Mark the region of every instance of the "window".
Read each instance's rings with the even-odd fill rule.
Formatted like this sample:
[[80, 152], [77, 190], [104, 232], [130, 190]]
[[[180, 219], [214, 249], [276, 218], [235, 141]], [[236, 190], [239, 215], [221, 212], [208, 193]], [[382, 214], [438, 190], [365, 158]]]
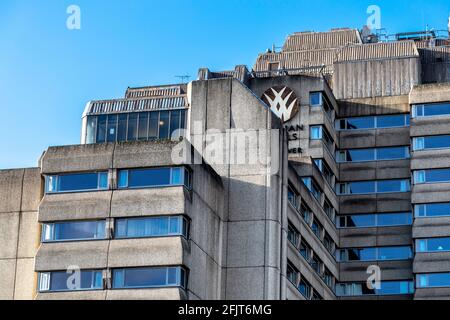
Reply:
[[171, 110], [169, 111], [162, 111], [142, 112], [115, 114], [95, 116], [89, 116], [87, 121], [88, 127], [86, 139], [87, 143], [98, 143], [122, 141], [151, 140], [175, 138], [179, 138], [181, 134], [180, 130], [185, 129], [186, 110]]
[[358, 182], [353, 182], [343, 183], [337, 184], [337, 195], [362, 194], [383, 193], [402, 192], [406, 192], [410, 191], [410, 184], [409, 180], [399, 179], [395, 179], [391, 180], [366, 181]]
[[361, 149], [357, 149], [343, 150], [336, 152], [336, 158], [338, 162], [356, 162], [375, 161], [406, 159], [410, 158], [409, 147], [389, 147], [383, 148]]
[[381, 289], [372, 288], [368, 288], [367, 283], [340, 283], [336, 285], [336, 296], [352, 296], [375, 295], [386, 295], [409, 294], [414, 294], [414, 281], [381, 281]]
[[296, 209], [298, 208], [298, 194], [295, 190], [291, 185], [288, 185], [288, 200], [291, 205]]
[[306, 205], [302, 204], [300, 209], [300, 213], [302, 217], [307, 224], [309, 224], [312, 216], [313, 216], [311, 209], [309, 209]]
[[382, 227], [397, 226], [408, 225], [412, 225], [412, 212], [405, 212], [403, 213], [387, 213], [377, 214], [357, 215], [353, 215], [341, 216], [337, 219], [339, 228], [362, 228], [384, 226]]
[[416, 184], [431, 183], [450, 182], [450, 169], [431, 169], [427, 170], [422, 170], [414, 171], [414, 183]]
[[302, 240], [300, 244], [300, 253], [304, 258], [307, 262], [310, 262], [312, 251], [311, 247], [305, 242]]
[[311, 266], [316, 273], [320, 275], [322, 274], [322, 270], [323, 262], [316, 256], [314, 256], [311, 261]]
[[296, 247], [297, 247], [299, 243], [300, 235], [299, 231], [294, 227], [292, 223], [289, 222], [288, 225], [288, 240]]
[[330, 201], [326, 198], [325, 198], [323, 207], [326, 214], [333, 222], [335, 218], [335, 210], [333, 206]]
[[443, 287], [450, 287], [450, 273], [430, 273], [428, 274], [417, 274], [416, 279], [416, 283], [418, 288], [422, 288]]
[[428, 239], [417, 239], [416, 242], [416, 252], [422, 253], [423, 252], [437, 252], [450, 251], [450, 238], [430, 238]]
[[418, 117], [422, 117], [441, 116], [450, 115], [450, 103], [445, 103], [430, 104], [424, 105], [414, 105], [412, 108], [412, 117], [414, 118]]
[[178, 186], [185, 185], [189, 190], [191, 187], [191, 174], [189, 170], [183, 167], [174, 167], [172, 168], [157, 168], [141, 169], [119, 170], [118, 175], [118, 185], [119, 189], [130, 188], [163, 187], [168, 186]]
[[325, 269], [323, 279], [326, 285], [334, 291], [334, 278], [331, 272], [326, 268]]
[[424, 150], [437, 149], [443, 149], [450, 148], [450, 135], [439, 135], [441, 136], [437, 136], [419, 137], [413, 138], [413, 150], [416, 151]]
[[320, 126], [311, 126], [310, 129], [310, 139], [313, 140], [323, 140], [324, 143], [329, 150], [334, 152], [333, 150], [334, 142], [331, 136], [328, 132], [323, 126], [319, 125]]
[[322, 240], [323, 233], [324, 229], [322, 225], [314, 218], [311, 225], [311, 228], [314, 234], [321, 240]]
[[186, 288], [187, 284], [187, 271], [182, 267], [148, 267], [144, 268], [134, 268], [114, 269], [112, 273], [113, 279], [113, 289], [132, 288], [146, 288], [169, 287], [179, 287]]
[[39, 273], [39, 282], [38, 284], [39, 292], [47, 292], [70, 291], [93, 290], [103, 290], [103, 280], [102, 271], [96, 270], [81, 270], [79, 276], [80, 274], [80, 281], [71, 281], [74, 274], [66, 271], [44, 272]]
[[307, 299], [311, 299], [311, 295], [312, 287], [309, 283], [309, 282], [302, 278], [300, 281], [299, 287], [298, 288], [301, 294]]
[[320, 295], [319, 293], [314, 290], [313, 291], [313, 292], [311, 300], [317, 300], [315, 301], [324, 300]]
[[414, 209], [415, 215], [415, 217], [419, 218], [422, 217], [433, 217], [446, 216], [450, 216], [450, 202], [446, 203], [437, 203], [421, 204], [415, 205]]
[[364, 261], [374, 261], [397, 260], [407, 260], [412, 258], [412, 250], [410, 246], [400, 246], [396, 247], [380, 247], [362, 248], [358, 248], [340, 249], [337, 256], [339, 262]]
[[335, 252], [335, 244], [333, 240], [328, 233], [325, 233], [324, 238], [324, 245], [326, 249], [330, 252], [330, 254], [334, 256]]
[[86, 173], [68, 174], [54, 175], [46, 176], [46, 193], [58, 193], [67, 192], [88, 191], [103, 190], [108, 189], [108, 172], [95, 172], [91, 173]]
[[296, 288], [298, 284], [299, 272], [293, 265], [290, 261], [288, 261], [287, 266], [287, 273], [286, 275], [288, 280], [289, 280]]
[[333, 188], [334, 184], [334, 175], [332, 171], [325, 161], [322, 159], [314, 159], [313, 161], [316, 166], [323, 175], [325, 179], [332, 188]]
[[44, 223], [42, 225], [42, 242], [51, 242], [81, 240], [94, 240], [105, 239], [105, 220], [99, 221], [74, 221], [66, 222]]
[[302, 178], [302, 180], [305, 185], [314, 197], [315, 198], [320, 202], [321, 202], [322, 192], [316, 182], [312, 178], [308, 177], [304, 178]]
[[373, 116], [363, 117], [358, 117], [342, 119], [336, 121], [336, 130], [352, 130], [369, 129], [384, 128], [405, 127], [410, 125], [410, 114], [401, 114], [399, 115]]
[[116, 231], [115, 238], [134, 238], [151, 237], [174, 236], [181, 236], [188, 237], [189, 222], [184, 216], [166, 216], [164, 217], [129, 218], [116, 219], [116, 225], [115, 229]]
[[311, 92], [310, 95], [310, 106], [313, 107], [322, 107], [325, 112], [330, 119], [332, 118], [333, 112], [334, 110], [331, 104], [325, 95], [321, 92]]

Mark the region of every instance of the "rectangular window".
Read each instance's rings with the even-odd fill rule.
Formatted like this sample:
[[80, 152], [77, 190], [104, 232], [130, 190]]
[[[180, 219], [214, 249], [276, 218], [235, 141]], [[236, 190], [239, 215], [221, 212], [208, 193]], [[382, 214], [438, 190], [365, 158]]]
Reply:
[[120, 114], [118, 117], [118, 122], [117, 137], [117, 141], [121, 142], [123, 141], [127, 141], [127, 131], [128, 115], [126, 114]]
[[107, 120], [107, 116], [105, 115], [103, 115], [98, 117], [97, 126], [97, 136], [96, 143], [102, 143], [106, 142]]
[[385, 128], [406, 127], [410, 125], [410, 114], [401, 114], [399, 115], [371, 116], [363, 117], [359, 117], [349, 118], [337, 120], [335, 125], [337, 130], [353, 130]]
[[410, 246], [400, 246], [396, 247], [381, 247], [359, 248], [342, 249], [338, 250], [337, 258], [339, 262], [366, 261], [374, 261], [397, 260], [407, 260], [412, 258], [412, 250]]
[[108, 172], [94, 172], [92, 173], [86, 173], [66, 174], [46, 176], [46, 193], [54, 193], [71, 192], [88, 191], [103, 190], [108, 189]]
[[313, 217], [311, 209], [309, 209], [306, 205], [302, 204], [300, 209], [300, 213], [302, 217], [307, 224], [310, 222], [312, 215]]
[[322, 93], [320, 92], [311, 92], [310, 95], [310, 106], [313, 107], [321, 107], [322, 105]]
[[445, 103], [441, 103], [422, 105], [414, 105], [412, 108], [412, 115], [414, 118], [417, 117], [422, 117], [443, 116], [450, 115], [450, 103], [446, 102]]
[[322, 192], [318, 185], [317, 184], [312, 178], [308, 177], [304, 178], [302, 178], [302, 180], [305, 185], [314, 197], [315, 198], [320, 202], [321, 202]]
[[103, 276], [101, 270], [81, 270], [79, 276], [80, 274], [80, 281], [68, 281], [69, 277], [73, 277], [73, 273], [63, 271], [47, 272], [43, 272], [39, 273], [39, 282], [38, 284], [39, 292], [52, 292], [71, 291], [94, 290], [103, 290]]
[[389, 147], [383, 148], [361, 149], [355, 149], [343, 150], [336, 152], [336, 158], [338, 162], [356, 162], [375, 161], [407, 159], [411, 157], [410, 156], [409, 147]]
[[307, 243], [302, 240], [300, 244], [300, 253], [308, 263], [309, 261], [310, 263], [312, 250], [311, 248]]
[[159, 112], [150, 112], [149, 119], [149, 140], [157, 140], [159, 136], [158, 131], [159, 133]]
[[325, 197], [323, 208], [327, 216], [328, 216], [333, 222], [335, 218], [335, 210], [333, 206], [330, 201], [326, 198]]
[[313, 140], [318, 140], [322, 139], [323, 135], [322, 130], [322, 126], [312, 126], [310, 129], [310, 139]]
[[323, 242], [326, 249], [334, 256], [335, 252], [335, 247], [336, 247], [334, 242], [330, 235], [327, 233], [325, 233]]
[[416, 252], [439, 252], [450, 251], [450, 238], [429, 238], [427, 239], [417, 239], [416, 242]]
[[168, 111], [162, 111], [160, 112], [159, 129], [159, 139], [167, 139], [169, 138], [169, 134], [170, 116]]
[[410, 294], [414, 293], [414, 281], [382, 281], [379, 289], [375, 288], [372, 289], [368, 287], [366, 283], [340, 283], [336, 285], [336, 296], [353, 296], [376, 295], [389, 295]]
[[183, 236], [187, 238], [188, 236], [187, 232], [189, 223], [185, 217], [181, 216], [167, 216], [163, 217], [130, 218], [116, 219], [115, 238], [138, 238], [151, 237], [174, 236]]
[[316, 256], [314, 256], [311, 261], [311, 266], [316, 273], [320, 275], [322, 274], [322, 268], [323, 262]]
[[423, 288], [444, 287], [450, 287], [450, 273], [430, 273], [428, 274], [418, 274], [416, 277], [416, 284], [418, 288]]
[[322, 159], [314, 159], [313, 161], [316, 166], [322, 174], [325, 179], [332, 188], [333, 188], [334, 184], [334, 175], [332, 171], [326, 162]]
[[66, 222], [44, 223], [42, 225], [42, 242], [74, 241], [75, 240], [79, 241], [83, 240], [94, 240], [105, 239], [105, 220], [100, 220], [98, 221], [72, 221]]
[[114, 269], [112, 273], [113, 279], [113, 289], [132, 288], [148, 288], [171, 287], [179, 287], [186, 288], [187, 282], [187, 273], [185, 269], [181, 267], [147, 267], [143, 268], [134, 268]]
[[305, 298], [309, 300], [311, 299], [311, 295], [312, 287], [309, 283], [309, 282], [302, 278], [300, 281], [299, 288], [298, 286], [299, 291]]
[[450, 169], [446, 168], [447, 169], [436, 169], [422, 170], [414, 171], [414, 183], [416, 184], [431, 183], [441, 183], [450, 182]]
[[288, 225], [288, 240], [296, 247], [298, 247], [299, 242], [300, 238], [300, 234], [298, 230], [289, 222]]
[[361, 194], [383, 193], [402, 192], [406, 192], [410, 191], [410, 184], [409, 180], [399, 179], [395, 179], [391, 180], [385, 180], [371, 181], [355, 182], [341, 183], [337, 185], [336, 189], [338, 195]]
[[298, 209], [298, 194], [295, 190], [290, 184], [288, 187], [288, 200], [291, 205], [296, 209]]
[[415, 215], [416, 218], [425, 217], [435, 217], [450, 216], [450, 202], [446, 203], [437, 203], [421, 204], [415, 205], [414, 209]]
[[138, 140], [147, 140], [148, 138], [148, 134], [149, 118], [149, 114], [147, 113], [139, 113], [138, 124]]
[[290, 261], [288, 261], [287, 268], [287, 278], [296, 288], [298, 285], [299, 271], [293, 265]]
[[314, 218], [311, 225], [311, 228], [313, 232], [319, 239], [320, 240], [322, 240], [323, 235], [323, 231], [324, 229], [322, 225]]
[[118, 119], [117, 115], [110, 115], [108, 116], [107, 135], [107, 142], [115, 142], [117, 138], [117, 131]]
[[157, 168], [141, 169], [119, 170], [118, 175], [118, 184], [119, 188], [139, 188], [154, 187], [177, 186], [184, 185], [190, 188], [191, 186], [191, 175], [190, 171], [182, 167], [176, 167], [172, 168]]
[[91, 116], [87, 118], [86, 140], [87, 145], [88, 144], [92, 144], [97, 142], [95, 140], [96, 138], [97, 118], [98, 117], [96, 117]]
[[439, 149], [446, 149], [450, 148], [450, 135], [438, 135], [440, 136], [435, 136], [419, 137], [413, 138], [413, 145], [414, 151], [426, 150]]

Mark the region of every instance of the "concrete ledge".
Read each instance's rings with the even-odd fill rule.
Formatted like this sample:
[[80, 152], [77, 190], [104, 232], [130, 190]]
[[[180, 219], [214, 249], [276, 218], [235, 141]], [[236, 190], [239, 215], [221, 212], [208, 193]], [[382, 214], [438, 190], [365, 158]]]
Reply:
[[84, 291], [62, 292], [42, 293], [38, 293], [35, 300], [70, 300], [68, 301], [75, 300], [106, 300], [106, 291], [99, 290], [97, 291]]
[[427, 136], [436, 135], [440, 135], [449, 134], [450, 130], [449, 129], [448, 124], [450, 120], [450, 116], [440, 116], [438, 117], [428, 117], [418, 118], [412, 119], [411, 124], [411, 137]]
[[432, 183], [428, 184], [424, 184], [414, 185], [412, 189], [412, 201], [411, 199], [412, 204], [423, 203], [446, 202], [448, 202], [450, 197], [450, 183]]
[[434, 252], [432, 253], [416, 253], [413, 265], [413, 269], [414, 273], [431, 273], [448, 272], [450, 269], [450, 252]]
[[81, 269], [106, 269], [107, 265], [108, 240], [102, 241], [67, 242], [59, 243], [42, 243], [36, 256], [35, 269], [37, 271], [64, 271], [70, 266], [77, 266]]
[[71, 193], [61, 194], [49, 194], [45, 195], [39, 207], [39, 222], [89, 219], [99, 219], [109, 217], [111, 196], [112, 191], [99, 191], [97, 192]]
[[41, 159], [41, 172], [44, 174], [54, 174], [70, 172], [92, 171], [99, 170], [108, 170], [112, 165], [113, 152], [114, 148], [114, 143], [110, 143], [106, 144], [93, 144], [81, 145], [65, 146], [51, 147], [46, 151]]
[[449, 300], [450, 298], [450, 288], [417, 288], [415, 292], [414, 299], [417, 300]]
[[434, 217], [430, 218], [415, 218], [413, 226], [413, 237], [416, 238], [439, 237], [450, 237], [450, 217]]
[[410, 104], [417, 104], [439, 102], [446, 101], [450, 101], [450, 83], [437, 83], [435, 84], [415, 85], [412, 89], [409, 96], [409, 100]]
[[147, 267], [166, 265], [183, 265], [183, 241], [181, 237], [169, 237], [165, 238], [154, 238], [111, 240], [109, 250], [108, 268], [133, 267]]
[[129, 190], [117, 190], [113, 192], [111, 207], [111, 217], [127, 217], [150, 216], [160, 215], [183, 214], [186, 212], [186, 208], [185, 187], [167, 187], [165, 188], [131, 189]]
[[[411, 162], [411, 170], [429, 169], [440, 168], [450, 168], [450, 149], [443, 149], [441, 150], [431, 150], [417, 151], [413, 152], [413, 156]], [[450, 129], [446, 130], [450, 131]]]
[[156, 288], [154, 289], [147, 289], [113, 290], [107, 290], [106, 300], [186, 300], [186, 295], [183, 289], [177, 288]]

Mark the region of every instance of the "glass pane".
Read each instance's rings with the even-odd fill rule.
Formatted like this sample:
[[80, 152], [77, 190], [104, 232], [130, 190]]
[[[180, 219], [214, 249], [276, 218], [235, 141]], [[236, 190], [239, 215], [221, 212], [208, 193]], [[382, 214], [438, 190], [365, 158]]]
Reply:
[[137, 268], [133, 269], [124, 269], [124, 287], [146, 287], [165, 286], [167, 282], [167, 268]]
[[65, 191], [73, 191], [90, 190], [94, 190], [98, 188], [98, 173], [87, 173], [83, 174], [78, 174], [62, 175], [58, 177], [58, 191], [64, 192]]
[[127, 139], [127, 127], [128, 115], [126, 114], [120, 114], [118, 120], [118, 126], [117, 137], [117, 141], [126, 141]]
[[450, 148], [450, 136], [435, 136], [431, 137], [424, 137], [424, 145], [425, 149], [429, 149], [446, 148]]
[[170, 217], [169, 222], [170, 222], [169, 226], [169, 234], [182, 234], [182, 224], [184, 221], [185, 220], [181, 217]]
[[450, 238], [434, 238], [430, 239], [427, 239], [427, 250], [428, 252], [445, 251], [449, 251], [450, 249]]
[[377, 191], [378, 193], [391, 192], [402, 192], [409, 191], [409, 183], [406, 183], [405, 180], [383, 180], [377, 182]]
[[376, 225], [376, 216], [374, 215], [353, 215], [351, 216], [347, 216], [347, 227], [372, 227]]
[[159, 129], [159, 139], [168, 139], [169, 137], [169, 112], [167, 111], [162, 111], [160, 112]]
[[183, 176], [182, 176], [184, 171], [183, 168], [179, 167], [177, 168], [172, 168], [171, 184], [174, 185], [183, 185]]
[[430, 216], [428, 217], [437, 216], [450, 216], [450, 203], [437, 203], [433, 204], [429, 204], [418, 206], [416, 206], [416, 213], [418, 211], [419, 212], [419, 216]]
[[120, 188], [124, 188], [128, 187], [128, 170], [120, 170], [118, 176], [118, 187]]
[[311, 127], [311, 133], [310, 133], [312, 141], [313, 140], [317, 140], [322, 139], [322, 128], [319, 126], [315, 126], [317, 127]]
[[117, 129], [118, 119], [117, 115], [109, 115], [108, 117], [107, 136], [107, 141], [110, 142], [114, 142], [116, 141], [117, 133]]
[[450, 113], [450, 103], [442, 103], [444, 104], [428, 105], [424, 106], [424, 115], [427, 116], [445, 115], [449, 115]]
[[408, 149], [407, 147], [396, 147], [392, 148], [381, 148], [377, 149], [377, 160], [385, 160], [398, 159], [402, 159], [409, 158]]
[[320, 106], [322, 103], [321, 95], [323, 95], [319, 92], [315, 92], [310, 94], [310, 105], [313, 106]]
[[128, 177], [129, 175], [128, 184], [129, 187], [138, 187], [159, 186], [163, 186], [170, 185], [170, 178], [171, 168], [162, 168], [160, 169], [141, 169], [129, 170]]
[[58, 272], [52, 272], [51, 277], [50, 290], [53, 291], [83, 290], [90, 289], [101, 289], [101, 282], [95, 281], [96, 277], [95, 276], [96, 271], [84, 271], [84, 270], [80, 272], [80, 281], [78, 284], [75, 280], [76, 278], [72, 277], [74, 273]]
[[55, 225], [54, 240], [72, 240], [87, 239], [99, 239], [104, 238], [104, 234], [98, 234], [99, 229], [105, 228], [105, 221], [88, 221], [86, 222], [74, 222], [56, 223]]
[[373, 117], [362, 117], [360, 118], [348, 118], [347, 121], [347, 130], [364, 129], [370, 129], [375, 128], [375, 118]]
[[147, 140], [148, 138], [148, 125], [149, 117], [148, 113], [139, 113], [138, 135], [138, 140]]
[[95, 143], [96, 133], [96, 127], [97, 117], [93, 116], [89, 116], [87, 120], [86, 140], [86, 143], [89, 144]]
[[418, 284], [422, 287], [449, 287], [450, 285], [450, 273], [438, 273], [434, 274], [420, 275], [422, 281]]
[[108, 172], [101, 172], [99, 173], [98, 174], [99, 178], [99, 182], [98, 185], [99, 189], [107, 189], [108, 187]]
[[433, 170], [427, 170], [426, 173], [426, 182], [446, 182], [450, 181], [450, 169], [435, 169]]
[[373, 181], [369, 181], [367, 182], [353, 182], [349, 183], [349, 193], [352, 194], [358, 194], [375, 193], [375, 182]]
[[410, 259], [412, 254], [412, 251], [410, 247], [380, 247], [378, 250], [378, 260], [399, 260]]
[[98, 143], [102, 143], [106, 141], [106, 131], [107, 117], [106, 115], [102, 115], [98, 117], [97, 130], [97, 137], [96, 142]]
[[385, 116], [379, 116], [377, 119], [377, 127], [380, 128], [400, 127], [406, 126], [405, 125], [405, 115], [401, 114], [403, 115]]
[[170, 122], [170, 133], [169, 138], [178, 139], [180, 136], [180, 132], [178, 131], [176, 131], [180, 129], [180, 111], [178, 110], [174, 111], [171, 111]]
[[394, 213], [392, 214], [379, 214], [378, 217], [378, 225], [381, 226], [387, 226], [406, 225], [411, 225], [412, 223], [412, 214], [410, 213]]
[[149, 127], [149, 139], [152, 140], [157, 140], [158, 138], [159, 119], [159, 112], [150, 112]]
[[127, 141], [133, 141], [137, 139], [138, 121], [138, 114], [136, 113], [130, 113], [128, 119], [128, 128]]
[[359, 149], [355, 149], [353, 150], [348, 150], [347, 153], [347, 161], [352, 161], [356, 162], [361, 161], [371, 161], [375, 160], [375, 149], [363, 149], [357, 150]]

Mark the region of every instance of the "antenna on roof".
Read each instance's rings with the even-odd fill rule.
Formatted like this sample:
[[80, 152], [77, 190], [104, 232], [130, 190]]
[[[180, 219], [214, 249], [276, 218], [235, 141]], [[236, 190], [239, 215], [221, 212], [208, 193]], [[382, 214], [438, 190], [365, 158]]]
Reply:
[[182, 84], [186, 84], [190, 78], [190, 76], [188, 75], [178, 75], [180, 76], [175, 76], [175, 77], [180, 79]]

